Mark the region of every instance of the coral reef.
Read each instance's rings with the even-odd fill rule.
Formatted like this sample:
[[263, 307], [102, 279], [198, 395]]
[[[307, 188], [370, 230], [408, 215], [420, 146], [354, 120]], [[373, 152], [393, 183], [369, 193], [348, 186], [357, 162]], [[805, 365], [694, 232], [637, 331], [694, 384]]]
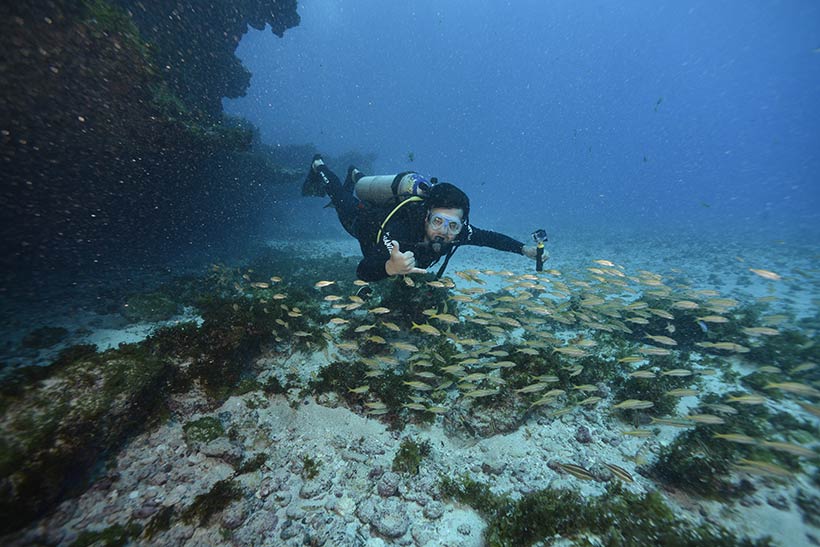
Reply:
[[151, 414], [158, 411], [162, 401], [161, 395], [170, 373], [167, 363], [154, 357], [138, 347], [125, 346], [102, 354], [81, 353], [76, 360], [62, 363], [47, 376], [13, 394], [3, 396], [4, 413], [0, 422], [2, 441], [0, 452], [0, 486], [4, 493], [0, 511], [3, 532], [14, 530], [42, 513], [56, 502], [83, 490], [99, 458], [108, 451], [117, 448], [127, 435], [144, 425]]

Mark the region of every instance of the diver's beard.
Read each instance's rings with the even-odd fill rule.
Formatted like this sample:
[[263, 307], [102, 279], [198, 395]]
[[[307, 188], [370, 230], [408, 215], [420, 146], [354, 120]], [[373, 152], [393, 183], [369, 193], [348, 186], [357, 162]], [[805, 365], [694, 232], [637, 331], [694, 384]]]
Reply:
[[438, 254], [441, 254], [446, 245], [449, 245], [449, 242], [443, 237], [439, 235], [435, 235], [430, 244], [433, 251]]

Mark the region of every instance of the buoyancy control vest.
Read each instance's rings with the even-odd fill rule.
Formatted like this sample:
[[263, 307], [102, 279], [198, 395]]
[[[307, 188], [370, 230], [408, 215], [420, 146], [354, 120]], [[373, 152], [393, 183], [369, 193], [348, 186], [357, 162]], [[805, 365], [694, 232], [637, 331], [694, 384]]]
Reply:
[[[422, 202], [437, 181], [436, 177], [429, 180], [415, 172], [404, 172], [394, 175], [378, 175], [361, 177], [355, 184], [355, 193], [359, 200], [378, 207], [393, 207], [380, 224], [375, 239], [376, 245], [381, 242], [385, 227], [393, 217], [401, 208], [410, 203]], [[444, 253], [445, 260], [436, 275], [437, 280], [442, 276], [458, 244], [447, 244]]]

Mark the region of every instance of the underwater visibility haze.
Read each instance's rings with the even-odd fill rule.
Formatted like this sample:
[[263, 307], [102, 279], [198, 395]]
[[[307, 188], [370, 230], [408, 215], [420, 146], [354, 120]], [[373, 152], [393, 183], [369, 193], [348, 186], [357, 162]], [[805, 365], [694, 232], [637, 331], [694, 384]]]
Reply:
[[[816, 6], [806, 3], [715, 4], [708, 2], [619, 4], [611, 2], [492, 3], [479, 7], [469, 3], [414, 2], [387, 10], [377, 2], [342, 3], [306, 3], [300, 11], [303, 23], [281, 40], [262, 32], [248, 34], [236, 53], [254, 74], [247, 96], [226, 102], [226, 110], [257, 122], [266, 143], [289, 143], [295, 135], [326, 153], [340, 154], [352, 149], [373, 151], [379, 173], [411, 169], [462, 185], [493, 221], [523, 231], [547, 221], [556, 232], [584, 229], [610, 233], [621, 228], [674, 230], [755, 232], [757, 238], [789, 233], [817, 236], [818, 110], [815, 99], [818, 88]], [[524, 225], [511, 219], [531, 220]]]
[[[2, 277], [0, 284], [0, 542], [5, 545], [465, 546], [594, 545], [817, 545], [820, 541], [820, 345], [820, 5], [810, 1], [708, 2], [517, 1], [513, 2], [330, 0], [33, 0], [0, 6]], [[404, 182], [422, 184], [421, 199], [389, 194], [393, 176]]]

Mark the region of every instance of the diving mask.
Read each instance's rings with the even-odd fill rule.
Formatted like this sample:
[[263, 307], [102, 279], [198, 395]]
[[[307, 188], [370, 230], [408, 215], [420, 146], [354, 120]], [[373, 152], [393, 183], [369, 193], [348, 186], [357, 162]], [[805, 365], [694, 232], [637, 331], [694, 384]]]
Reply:
[[453, 235], [456, 235], [460, 233], [463, 227], [463, 220], [457, 217], [453, 217], [439, 213], [429, 214], [428, 221], [433, 230], [444, 233], [448, 232]]

